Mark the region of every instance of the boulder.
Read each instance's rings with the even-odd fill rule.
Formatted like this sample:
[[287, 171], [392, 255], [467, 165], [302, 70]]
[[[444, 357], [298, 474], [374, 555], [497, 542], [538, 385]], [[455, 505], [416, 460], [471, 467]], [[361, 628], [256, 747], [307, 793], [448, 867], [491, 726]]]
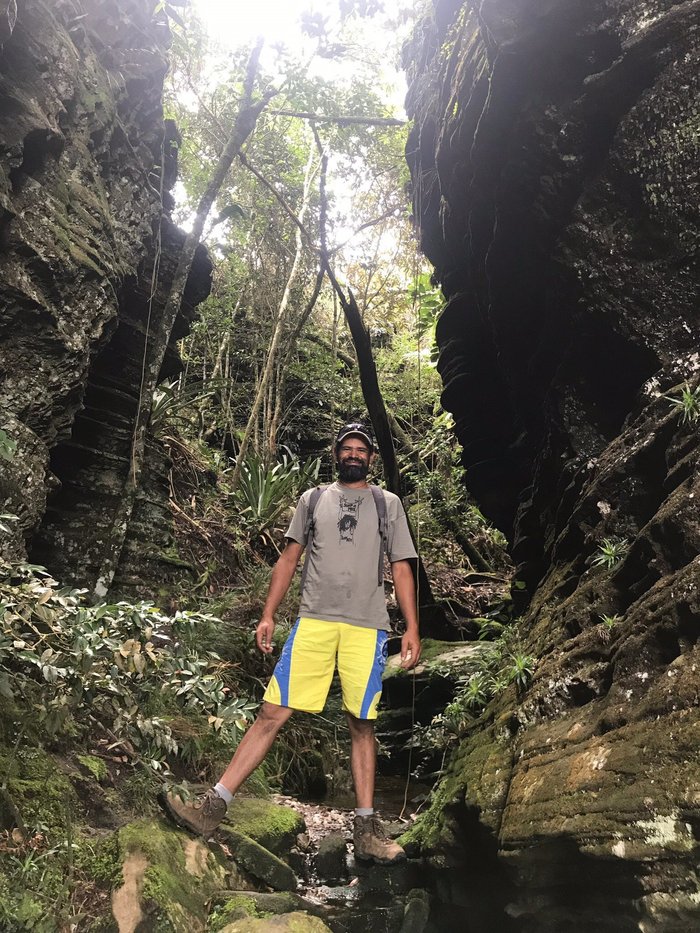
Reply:
[[297, 911], [267, 918], [243, 918], [235, 921], [221, 929], [221, 933], [285, 933], [331, 933], [330, 928], [318, 918], [302, 912]]
[[229, 806], [226, 816], [225, 826], [245, 835], [281, 858], [294, 846], [298, 835], [306, 831], [305, 823], [302, 816], [293, 809], [262, 798], [242, 798], [236, 797]]
[[347, 848], [345, 836], [341, 833], [330, 833], [321, 840], [314, 861], [317, 876], [324, 881], [339, 881], [347, 877]]
[[225, 839], [232, 852], [233, 859], [245, 870], [268, 886], [278, 891], [295, 891], [297, 884], [297, 877], [288, 865], [271, 852], [249, 837], [223, 824], [217, 830]]
[[207, 904], [213, 893], [226, 885], [227, 869], [224, 859], [199, 839], [194, 839], [160, 821], [144, 819], [126, 825], [118, 833], [118, 856], [123, 882], [112, 891], [112, 912], [120, 933], [132, 933], [150, 928], [167, 929], [176, 933], [195, 933], [206, 929], [208, 911]]

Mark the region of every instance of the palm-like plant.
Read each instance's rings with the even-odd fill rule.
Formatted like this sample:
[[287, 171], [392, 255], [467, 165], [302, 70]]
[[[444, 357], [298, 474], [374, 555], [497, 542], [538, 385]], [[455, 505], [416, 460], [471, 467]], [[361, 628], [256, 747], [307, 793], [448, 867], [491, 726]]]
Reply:
[[681, 419], [681, 423], [694, 423], [700, 419], [700, 385], [691, 390], [689, 383], [685, 382], [681, 388], [680, 395], [676, 396], [672, 395], [666, 395], [666, 397], [676, 409]]
[[272, 467], [267, 466], [256, 453], [250, 452], [242, 465], [239, 482], [232, 494], [232, 498], [242, 525], [251, 539], [261, 539], [266, 544], [273, 544], [271, 532], [292, 502], [299, 494], [318, 480], [321, 463], [320, 458], [310, 458], [302, 465], [296, 457], [286, 455]]
[[598, 553], [592, 561], [593, 566], [603, 566], [610, 570], [624, 558], [629, 549], [629, 542], [623, 538], [618, 538], [611, 537], [604, 538], [598, 549]]

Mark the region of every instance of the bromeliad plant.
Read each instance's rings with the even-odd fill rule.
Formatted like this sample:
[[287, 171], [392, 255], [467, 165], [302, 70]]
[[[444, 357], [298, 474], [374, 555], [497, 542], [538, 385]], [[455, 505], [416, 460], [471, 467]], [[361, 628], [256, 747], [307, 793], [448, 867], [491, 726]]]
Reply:
[[50, 736], [85, 728], [105, 734], [134, 760], [164, 774], [169, 774], [169, 758], [180, 755], [180, 746], [168, 722], [170, 711], [200, 717], [232, 745], [250, 719], [256, 704], [246, 698], [233, 698], [221, 677], [221, 661], [214, 655], [203, 655], [193, 648], [201, 629], [219, 622], [212, 616], [194, 612], [177, 612], [170, 617], [148, 602], [90, 606], [84, 602], [84, 591], [59, 587], [43, 568], [25, 564], [14, 567], [0, 562], [0, 694], [18, 727]]
[[453, 701], [445, 708], [444, 713], [434, 719], [424, 736], [427, 742], [433, 746], [447, 748], [454, 743], [467, 725], [480, 715], [489, 702], [509, 686], [514, 685], [517, 693], [522, 694], [530, 684], [536, 667], [536, 660], [521, 649], [516, 626], [501, 627], [501, 634], [475, 655], [479, 666], [477, 670], [471, 669], [464, 677]]
[[592, 566], [603, 566], [608, 569], [612, 569], [625, 557], [629, 550], [629, 542], [623, 538], [609, 537], [603, 539], [598, 548], [598, 552], [592, 561]]
[[243, 464], [238, 485], [231, 495], [241, 523], [251, 542], [274, 547], [273, 531], [285, 512], [300, 493], [318, 481], [321, 464], [320, 458], [310, 458], [303, 464], [295, 457], [286, 455], [272, 467], [267, 466], [256, 453], [249, 453]]
[[682, 424], [695, 423], [700, 419], [700, 385], [691, 390], [689, 383], [685, 382], [680, 388], [680, 395], [669, 394], [665, 396], [675, 409], [680, 417]]

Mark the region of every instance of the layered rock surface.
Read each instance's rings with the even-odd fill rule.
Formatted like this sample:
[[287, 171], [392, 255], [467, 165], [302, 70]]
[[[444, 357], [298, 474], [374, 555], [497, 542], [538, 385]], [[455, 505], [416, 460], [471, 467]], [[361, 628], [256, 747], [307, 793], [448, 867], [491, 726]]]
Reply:
[[[159, 315], [182, 237], [168, 215], [176, 169], [176, 131], [163, 120], [162, 98], [169, 33], [165, 17], [143, 0], [69, 2], [27, 0], [19, 5], [17, 20], [0, 53], [0, 143], [3, 155], [0, 177], [2, 243], [0, 301], [0, 427], [18, 445], [14, 456], [0, 465], [0, 510], [18, 515], [14, 540], [4, 542], [5, 554], [20, 555], [28, 545], [32, 558], [46, 565], [64, 581], [93, 583], [109, 526], [127, 474], [131, 432], [140, 385], [146, 332]], [[167, 464], [160, 445], [151, 442], [148, 469], [117, 581], [121, 590], [143, 578], [162, 579], [168, 567], [160, 558], [168, 543]], [[208, 294], [210, 266], [203, 250], [197, 257], [173, 340], [185, 334], [195, 304]], [[164, 377], [178, 370], [174, 346], [164, 366]]]
[[[698, 421], [683, 420], [674, 401], [698, 388], [700, 325], [698, 131], [700, 124], [700, 3], [489, 0], [477, 4], [438, 0], [405, 54], [410, 83], [408, 106], [415, 123], [408, 145], [417, 228], [448, 302], [437, 327], [445, 405], [455, 417], [469, 487], [484, 511], [506, 532], [531, 597], [521, 625], [526, 649], [538, 658], [534, 681], [524, 695], [503, 694], [462, 740], [437, 802], [418, 836], [437, 864], [454, 866], [440, 877], [442, 908], [468, 918], [466, 929], [533, 931], [685, 931], [700, 926], [700, 888], [696, 870], [700, 845], [700, 557]], [[607, 538], [616, 549], [609, 566], [595, 564]]]

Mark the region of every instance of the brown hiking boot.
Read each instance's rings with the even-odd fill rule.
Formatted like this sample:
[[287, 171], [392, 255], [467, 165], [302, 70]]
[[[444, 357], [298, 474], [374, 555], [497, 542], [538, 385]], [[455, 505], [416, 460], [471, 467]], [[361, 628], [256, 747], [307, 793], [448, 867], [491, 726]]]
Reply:
[[174, 793], [164, 793], [160, 796], [160, 800], [166, 812], [175, 822], [196, 834], [206, 837], [210, 836], [226, 815], [227, 803], [212, 789], [188, 801], [184, 801]]
[[374, 861], [380, 864], [391, 864], [405, 859], [405, 853], [402, 847], [387, 837], [379, 818], [376, 814], [366, 816], [355, 816], [354, 825], [354, 850], [356, 859], [363, 861]]

